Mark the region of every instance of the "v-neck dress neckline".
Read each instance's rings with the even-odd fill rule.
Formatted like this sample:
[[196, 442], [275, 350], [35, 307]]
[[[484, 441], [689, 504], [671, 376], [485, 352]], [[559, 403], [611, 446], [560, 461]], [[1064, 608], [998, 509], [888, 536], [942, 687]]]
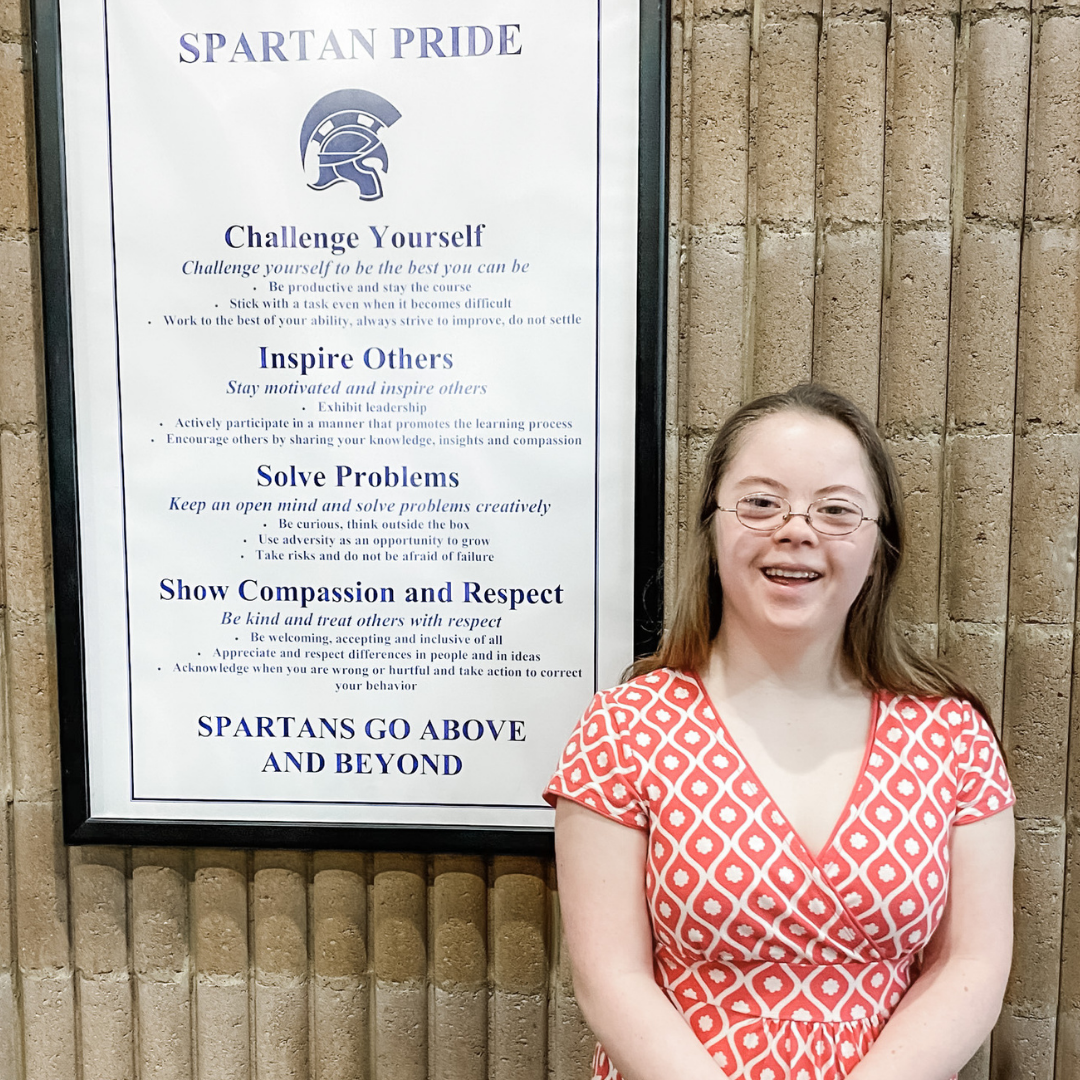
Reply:
[[868, 764], [878, 735], [880, 713], [879, 702], [880, 691], [874, 690], [871, 695], [868, 734], [856, 777], [837, 819], [820, 851], [815, 854], [792, 823], [783, 806], [763, 782], [723, 718], [722, 712], [714, 703], [701, 675], [694, 671], [686, 674], [697, 683], [705, 706], [710, 709], [729, 746], [738, 756], [746, 772], [759, 787], [769, 802], [783, 818], [785, 825], [809, 862], [820, 869], [824, 864], [839, 832], [850, 818], [853, 807], [864, 790]]

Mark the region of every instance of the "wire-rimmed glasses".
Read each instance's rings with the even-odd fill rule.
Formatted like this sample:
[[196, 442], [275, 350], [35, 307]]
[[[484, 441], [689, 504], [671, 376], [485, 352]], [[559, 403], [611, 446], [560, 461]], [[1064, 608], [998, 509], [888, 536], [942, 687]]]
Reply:
[[834, 497], [827, 497], [811, 502], [805, 513], [795, 513], [785, 498], [770, 493], [752, 493], [740, 498], [733, 507], [716, 506], [718, 511], [734, 513], [741, 524], [752, 530], [760, 532], [772, 532], [782, 527], [793, 517], [802, 517], [819, 534], [825, 536], [840, 536], [850, 534], [859, 528], [864, 521], [878, 523], [878, 519], [867, 517], [858, 505], [846, 499]]

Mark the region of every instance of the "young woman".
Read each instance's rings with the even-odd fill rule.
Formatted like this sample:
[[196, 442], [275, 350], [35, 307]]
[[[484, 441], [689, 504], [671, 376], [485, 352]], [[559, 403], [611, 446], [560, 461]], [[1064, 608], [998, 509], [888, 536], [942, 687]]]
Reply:
[[691, 568], [658, 654], [636, 664], [632, 681], [596, 696], [569, 742], [546, 797], [557, 803], [556, 842], [561, 903], [579, 1002], [599, 1040], [593, 1073], [603, 1080], [836, 1080], [948, 1080], [981, 1044], [998, 1015], [1010, 963], [1012, 926], [1013, 796], [998, 747], [978, 698], [940, 663], [911, 650], [890, 618], [889, 601], [903, 547], [900, 487], [874, 426], [851, 402], [819, 386], [806, 385], [744, 405], [723, 425], [709, 454], [690, 556]]

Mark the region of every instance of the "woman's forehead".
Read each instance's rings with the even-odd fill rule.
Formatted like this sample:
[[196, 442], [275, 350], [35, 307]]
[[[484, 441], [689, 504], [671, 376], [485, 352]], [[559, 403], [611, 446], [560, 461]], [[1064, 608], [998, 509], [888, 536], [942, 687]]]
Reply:
[[726, 484], [751, 483], [771, 481], [772, 486], [798, 488], [810, 486], [815, 490], [847, 487], [869, 495], [875, 487], [867, 459], [859, 440], [845, 425], [833, 419], [794, 411], [786, 411], [764, 417], [748, 427], [743, 433], [721, 481]]

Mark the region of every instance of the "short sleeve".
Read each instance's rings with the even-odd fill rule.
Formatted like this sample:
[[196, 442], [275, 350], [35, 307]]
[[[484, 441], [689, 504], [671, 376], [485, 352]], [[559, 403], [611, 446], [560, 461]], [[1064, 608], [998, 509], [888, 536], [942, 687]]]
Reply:
[[544, 794], [544, 798], [554, 807], [557, 797], [567, 798], [629, 827], [645, 829], [647, 825], [645, 807], [638, 788], [639, 769], [626, 732], [628, 709], [615, 703], [608, 692], [596, 695], [565, 746], [559, 765]]
[[964, 824], [984, 819], [1008, 808], [1015, 803], [1015, 796], [1000, 747], [988, 722], [978, 711], [968, 705], [964, 710], [959, 732], [954, 735], [957, 767], [957, 794], [955, 824]]

